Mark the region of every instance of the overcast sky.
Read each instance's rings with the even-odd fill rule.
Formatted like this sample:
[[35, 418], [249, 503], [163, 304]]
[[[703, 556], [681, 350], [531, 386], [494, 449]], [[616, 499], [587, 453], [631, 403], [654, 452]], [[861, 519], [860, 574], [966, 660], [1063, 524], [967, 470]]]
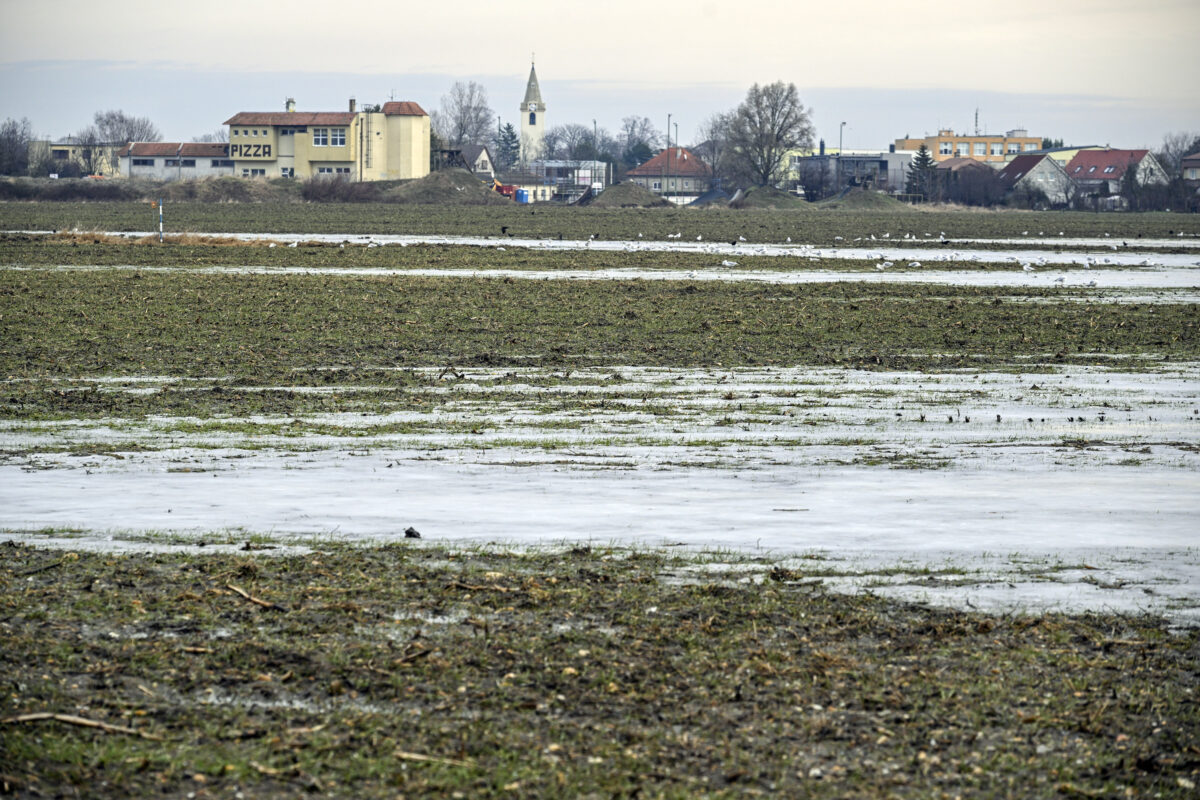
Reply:
[[573, 122], [616, 129], [626, 115], [649, 116], [661, 131], [670, 112], [684, 144], [691, 141], [705, 116], [734, 107], [753, 82], [792, 81], [811, 110], [820, 136], [835, 145], [844, 120], [846, 148], [885, 148], [894, 138], [950, 128], [971, 133], [978, 107], [980, 129], [994, 133], [1017, 127], [1077, 144], [1157, 145], [1167, 131], [1200, 131], [1200, 0], [1016, 0], [911, 4], [887, 0], [851, 3], [705, 0], [670, 5], [630, 0], [460, 0], [445, 6], [425, 0], [310, 0], [180, 3], [167, 0], [0, 0], [0, 118], [29, 117], [37, 134], [58, 138], [88, 125], [94, 111], [115, 108], [151, 118], [169, 140], [186, 140], [214, 130], [237, 111], [282, 110], [285, 97], [296, 97], [299, 110], [340, 110], [353, 95], [362, 103], [412, 99], [432, 111], [455, 79], [483, 83], [496, 114], [514, 123], [534, 53], [550, 125]]

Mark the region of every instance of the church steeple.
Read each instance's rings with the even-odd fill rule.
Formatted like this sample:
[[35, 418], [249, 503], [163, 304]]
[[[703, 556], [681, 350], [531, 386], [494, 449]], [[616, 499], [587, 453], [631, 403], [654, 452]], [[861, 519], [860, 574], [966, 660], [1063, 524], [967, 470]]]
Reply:
[[537, 103], [540, 107], [543, 103], [534, 64], [531, 61], [531, 68], [527, 84], [523, 105], [526, 106], [532, 103]]
[[540, 157], [542, 150], [545, 126], [544, 117], [546, 107], [541, 95], [536, 72], [535, 66], [532, 61], [524, 99], [520, 105], [521, 134], [520, 145], [520, 159], [523, 165]]

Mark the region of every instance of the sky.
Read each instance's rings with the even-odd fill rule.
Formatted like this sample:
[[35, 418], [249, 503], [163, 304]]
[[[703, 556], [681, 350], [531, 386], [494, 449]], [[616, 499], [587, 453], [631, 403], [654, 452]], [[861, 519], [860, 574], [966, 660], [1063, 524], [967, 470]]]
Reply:
[[917, 4], [891, 0], [819, 4], [793, 0], [698, 0], [673, 8], [631, 0], [459, 0], [451, 6], [406, 0], [240, 0], [205, 0], [202, 4], [141, 0], [0, 0], [0, 119], [28, 117], [36, 135], [59, 139], [89, 125], [96, 110], [118, 109], [153, 120], [167, 140], [186, 141], [215, 130], [238, 111], [283, 110], [285, 98], [295, 97], [299, 111], [343, 110], [352, 96], [361, 104], [410, 99], [433, 111], [456, 80], [483, 84], [495, 114], [516, 124], [532, 57], [535, 61], [549, 125], [577, 123], [617, 130], [623, 116], [648, 116], [662, 132], [671, 114], [671, 140], [690, 144], [707, 116], [734, 108], [753, 83], [791, 82], [810, 111], [819, 138], [854, 149], [885, 149], [896, 138], [936, 133], [939, 128], [997, 133], [1017, 128], [1072, 144], [1110, 144], [1115, 147], [1157, 146], [1167, 132], [1200, 131], [1200, 45], [1200, 1], [1183, 0], [1006, 0], [1002, 3]]

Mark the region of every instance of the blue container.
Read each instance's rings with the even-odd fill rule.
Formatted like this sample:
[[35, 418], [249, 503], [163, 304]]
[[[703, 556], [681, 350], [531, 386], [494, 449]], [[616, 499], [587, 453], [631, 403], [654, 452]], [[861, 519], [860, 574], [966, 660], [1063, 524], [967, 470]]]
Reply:
[[528, 189], [517, 189], [515, 194], [516, 203], [527, 204], [531, 202], [531, 198]]

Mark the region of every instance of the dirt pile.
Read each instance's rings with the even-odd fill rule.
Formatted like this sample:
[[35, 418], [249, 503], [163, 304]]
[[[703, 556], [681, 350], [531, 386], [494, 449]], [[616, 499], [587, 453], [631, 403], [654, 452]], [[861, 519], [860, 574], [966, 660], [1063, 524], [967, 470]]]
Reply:
[[768, 186], [761, 186], [748, 189], [739, 197], [730, 202], [729, 207], [736, 209], [752, 209], [756, 208], [800, 210], [807, 209], [810, 204], [798, 197], [787, 192]]
[[847, 191], [844, 195], [823, 200], [815, 204], [818, 208], [832, 210], [869, 210], [892, 211], [909, 211], [914, 210], [911, 206], [877, 191], [855, 188]]
[[423, 178], [404, 183], [384, 193], [380, 199], [384, 202], [402, 204], [437, 205], [507, 205], [513, 203], [509, 199], [492, 190], [471, 173], [463, 169], [448, 169], [434, 172]]
[[643, 187], [633, 182], [623, 182], [609, 187], [593, 198], [580, 204], [596, 208], [632, 208], [664, 207], [671, 206], [670, 202], [652, 193]]

